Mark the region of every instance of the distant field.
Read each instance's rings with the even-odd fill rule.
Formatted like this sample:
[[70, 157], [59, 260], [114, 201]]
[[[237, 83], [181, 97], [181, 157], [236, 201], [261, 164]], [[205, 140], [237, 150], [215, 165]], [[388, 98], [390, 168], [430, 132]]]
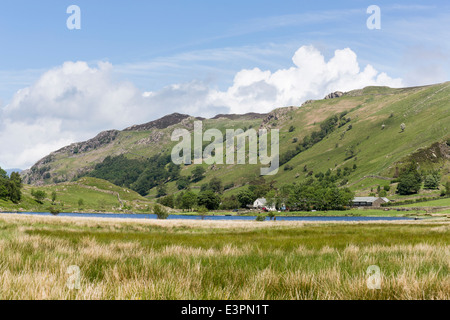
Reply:
[[[134, 212], [140, 213], [144, 212], [148, 213], [154, 203], [143, 197], [131, 190], [119, 187], [107, 181], [94, 178], [82, 178], [76, 182], [64, 183], [56, 185], [50, 185], [37, 187], [35, 186], [25, 185], [22, 190], [22, 201], [18, 204], [14, 204], [9, 201], [0, 200], [0, 211], [19, 211], [42, 212], [48, 212], [50, 207], [56, 208], [61, 212], [115, 212], [119, 213]], [[44, 191], [47, 197], [39, 204], [31, 195], [32, 189]], [[52, 203], [52, 192], [56, 192], [56, 201]], [[82, 203], [80, 206], [80, 199]]]
[[[443, 299], [450, 299], [449, 259], [450, 241], [450, 222], [341, 223], [265, 222], [159, 221], [120, 221], [112, 219], [84, 219], [78, 218], [14, 216], [0, 215], [0, 299]], [[381, 268], [381, 290], [368, 290], [366, 270], [372, 264]], [[80, 267], [80, 290], [70, 289], [66, 286], [69, 276], [68, 267], [74, 265]]]
[[431, 201], [421, 202], [406, 205], [402, 205], [402, 207], [430, 207], [441, 206], [445, 207], [446, 206], [450, 206], [450, 198], [443, 198], [445, 199], [440, 199]]

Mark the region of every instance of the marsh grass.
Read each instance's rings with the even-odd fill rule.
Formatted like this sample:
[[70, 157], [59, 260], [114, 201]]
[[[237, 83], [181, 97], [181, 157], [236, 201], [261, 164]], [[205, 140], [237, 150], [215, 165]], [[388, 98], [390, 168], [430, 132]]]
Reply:
[[[112, 219], [12, 216], [0, 215], [0, 299], [450, 299], [449, 258], [450, 222], [346, 223], [279, 223], [184, 221], [120, 221]], [[378, 265], [383, 273], [381, 290], [368, 290], [366, 270], [369, 265]], [[72, 291], [66, 286], [69, 276], [67, 270], [70, 265], [79, 265], [81, 272], [81, 289]]]

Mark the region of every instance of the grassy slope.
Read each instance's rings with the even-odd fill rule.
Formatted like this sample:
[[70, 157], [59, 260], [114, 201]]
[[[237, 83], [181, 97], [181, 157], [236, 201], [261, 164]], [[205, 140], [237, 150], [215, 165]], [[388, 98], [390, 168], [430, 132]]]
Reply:
[[412, 204], [404, 205], [401, 206], [408, 207], [450, 207], [450, 198], [444, 198], [442, 199], [429, 201]]
[[[449, 113], [450, 82], [432, 86], [402, 89], [371, 87], [357, 91], [338, 99], [316, 101], [301, 108], [296, 108], [285, 116], [285, 120], [276, 120], [280, 133], [280, 153], [296, 148], [291, 139], [296, 138], [300, 141], [308, 134], [319, 129], [320, 122], [333, 115], [345, 111], [349, 111], [347, 117], [351, 118], [352, 129], [346, 133], [341, 141], [341, 135], [347, 126], [338, 129], [317, 145], [295, 157], [288, 164], [295, 168], [291, 171], [284, 171], [282, 166], [277, 176], [265, 178], [269, 181], [275, 179], [278, 185], [304, 180], [306, 176], [302, 169], [306, 164], [308, 171], [323, 172], [329, 169], [335, 170], [340, 167], [357, 165], [358, 169], [348, 177], [350, 183], [359, 181], [352, 189], [362, 195], [367, 195], [375, 186], [389, 184], [388, 181], [373, 178], [363, 179], [367, 175], [376, 175], [392, 177], [395, 170], [395, 163], [403, 160], [418, 149], [431, 146], [434, 142], [441, 141], [449, 137], [450, 111]], [[232, 182], [239, 186], [251, 179], [259, 176], [259, 166], [241, 165], [218, 165], [215, 171], [208, 171], [206, 179], [196, 185], [208, 182], [212, 177], [220, 177], [225, 184]], [[358, 153], [355, 159], [346, 160], [346, 149], [354, 145]], [[182, 174], [189, 176], [193, 166], [185, 167]], [[400, 133], [400, 123], [406, 123], [406, 132]], [[449, 171], [447, 162], [443, 180], [447, 179]], [[176, 192], [175, 185], [169, 185], [169, 191]], [[226, 195], [235, 194], [239, 189], [226, 192]], [[294, 126], [296, 131], [289, 133], [289, 126]], [[385, 129], [380, 129], [384, 123]], [[152, 191], [151, 196], [156, 194]]]
[[[450, 93], [450, 82], [431, 86], [400, 89], [394, 89], [383, 87], [371, 87], [354, 91], [338, 99], [316, 101], [300, 108], [284, 109], [287, 113], [268, 125], [276, 124], [276, 128], [280, 129], [280, 153], [295, 148], [296, 144], [292, 142], [294, 137], [300, 141], [312, 132], [319, 130], [320, 123], [329, 117], [344, 111], [350, 112], [345, 116], [351, 118], [352, 129], [341, 138], [341, 134], [346, 130], [347, 126], [338, 129], [317, 145], [293, 158], [288, 164], [295, 168], [291, 171], [284, 171], [282, 166], [276, 176], [265, 177], [268, 181], [275, 180], [277, 185], [301, 181], [306, 178], [306, 173], [302, 170], [304, 166], [316, 173], [355, 165], [359, 168], [348, 177], [350, 187], [359, 195], [367, 195], [379, 185], [384, 185], [390, 183], [376, 178], [363, 178], [368, 175], [393, 176], [396, 165], [418, 149], [428, 147], [434, 143], [450, 137], [449, 133], [450, 115], [449, 109]], [[169, 152], [176, 143], [170, 141], [170, 134], [176, 126], [160, 130], [164, 135], [162, 140], [151, 145], [137, 143], [141, 140], [155, 134], [155, 130], [140, 132], [121, 132], [116, 140], [105, 147], [78, 155], [60, 156], [52, 166], [57, 172], [62, 173], [76, 170], [87, 165], [90, 167], [108, 155], [120, 154], [126, 151], [127, 156], [133, 158], [142, 156], [149, 157], [160, 152]], [[193, 186], [194, 190], [214, 177], [222, 179], [224, 185], [233, 183], [238, 187], [259, 176], [261, 165], [217, 165], [215, 170], [207, 170], [206, 178]], [[262, 120], [252, 120], [246, 119], [232, 120], [222, 119], [204, 120], [204, 129], [217, 128], [224, 132], [228, 128], [259, 128]], [[355, 158], [345, 161], [346, 149], [354, 145], [358, 154]], [[449, 178], [450, 162], [437, 164], [443, 167], [444, 180]], [[190, 176], [194, 165], [182, 167], [182, 175]], [[168, 183], [169, 194], [178, 192], [175, 183]], [[238, 193], [239, 187], [225, 192], [226, 196]], [[406, 123], [406, 132], [400, 133], [400, 123]], [[155, 197], [156, 189], [150, 190], [149, 198]], [[394, 195], [395, 185], [388, 196], [402, 198]], [[291, 126], [295, 127], [294, 132], [288, 132]], [[384, 123], [385, 129], [380, 129]]]
[[[153, 203], [147, 199], [142, 197], [134, 191], [116, 186], [107, 181], [94, 178], [83, 178], [76, 182], [38, 187], [34, 187], [26, 185], [23, 190], [23, 198], [21, 202], [16, 205], [6, 201], [0, 200], [0, 210], [7, 211], [47, 211], [51, 206], [63, 212], [75, 212], [79, 211], [86, 212], [127, 212], [131, 210], [134, 212], [146, 212]], [[37, 203], [30, 194], [32, 189], [46, 191], [47, 197], [42, 204]], [[54, 205], [51, 202], [51, 195], [54, 190], [57, 194], [57, 198]], [[83, 205], [79, 206], [79, 199], [83, 199]], [[117, 195], [118, 193], [123, 205], [119, 201]]]

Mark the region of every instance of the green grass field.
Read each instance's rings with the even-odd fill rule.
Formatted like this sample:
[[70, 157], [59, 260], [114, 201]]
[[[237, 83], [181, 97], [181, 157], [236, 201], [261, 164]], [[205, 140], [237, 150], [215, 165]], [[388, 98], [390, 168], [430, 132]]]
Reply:
[[405, 205], [401, 205], [404, 207], [450, 207], [450, 198], [443, 198], [445, 199], [441, 199], [430, 201], [416, 203]]
[[[450, 242], [450, 222], [345, 223], [278, 223], [191, 221], [141, 221], [0, 215], [0, 299], [437, 299], [446, 300], [450, 298], [449, 258]], [[381, 271], [381, 290], [372, 290], [367, 287], [367, 267], [377, 264]], [[80, 267], [80, 289], [70, 289], [66, 285], [70, 276], [67, 272], [70, 265]]]
[[[0, 211], [19, 211], [42, 212], [48, 212], [50, 207], [56, 208], [61, 212], [114, 212], [121, 213], [134, 212], [138, 213], [149, 212], [154, 203], [146, 198], [131, 190], [119, 187], [107, 181], [94, 178], [82, 178], [76, 182], [66, 183], [36, 187], [35, 186], [25, 185], [22, 190], [22, 201], [18, 204], [14, 204], [9, 201], [0, 200]], [[39, 204], [31, 195], [32, 189], [45, 191], [47, 197]], [[54, 203], [52, 203], [52, 192], [56, 192], [57, 197]], [[82, 199], [82, 206], [78, 203]]]

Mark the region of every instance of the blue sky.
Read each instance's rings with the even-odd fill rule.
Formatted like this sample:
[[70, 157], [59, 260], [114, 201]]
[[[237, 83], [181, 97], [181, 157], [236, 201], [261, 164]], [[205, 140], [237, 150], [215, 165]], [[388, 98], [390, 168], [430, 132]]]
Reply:
[[[361, 1], [227, 0], [111, 1], [57, 0], [27, 1], [3, 1], [0, 5], [0, 105], [3, 123], [0, 132], [0, 143], [10, 140], [11, 134], [6, 127], [25, 126], [29, 129], [15, 142], [20, 148], [11, 147], [7, 156], [0, 156], [0, 166], [28, 166], [49, 152], [68, 143], [89, 138], [99, 131], [114, 128], [121, 129], [136, 122], [145, 122], [174, 111], [207, 116], [220, 112], [263, 111], [289, 103], [299, 104], [309, 98], [320, 98], [326, 90], [346, 90], [369, 84], [400, 86], [420, 85], [448, 81], [450, 73], [450, 4], [446, 1]], [[308, 66], [336, 71], [337, 76], [331, 80], [322, 74], [308, 82], [307, 73], [289, 74], [291, 67], [305, 71]], [[369, 30], [365, 24], [369, 16], [365, 11], [371, 4], [381, 7], [381, 30]], [[73, 4], [81, 8], [81, 30], [67, 30], [67, 7]], [[120, 101], [111, 105], [111, 111], [130, 115], [107, 121], [101, 102]], [[299, 93], [297, 97], [289, 96], [287, 78], [308, 89]], [[86, 118], [86, 111], [76, 104], [88, 105], [99, 114], [89, 122]], [[325, 65], [338, 55], [341, 64], [350, 64], [346, 70], [334, 70], [336, 64]], [[53, 131], [44, 130], [42, 124], [50, 121], [58, 128]], [[48, 140], [46, 144], [31, 141], [41, 133], [40, 140]], [[94, 84], [86, 86], [94, 73], [98, 87]], [[238, 95], [244, 90], [253, 92], [244, 98]], [[143, 112], [140, 117], [133, 117], [130, 112]], [[261, 95], [274, 89], [274, 95]], [[311, 82], [321, 83], [313, 88]], [[100, 91], [110, 93], [106, 98]], [[148, 100], [138, 101], [142, 95]], [[374, 69], [366, 70], [367, 65]]]
[[[145, 90], [153, 90], [165, 85], [198, 77], [214, 77], [220, 85], [231, 83], [233, 72], [246, 68], [274, 69], [289, 66], [292, 54], [300, 45], [313, 44], [319, 47], [325, 56], [330, 55], [335, 49], [349, 47], [356, 52], [361, 63], [370, 63], [376, 68], [387, 72], [394, 77], [405, 77], [404, 59], [413, 59], [412, 49], [432, 55], [433, 51], [444, 54], [449, 52], [450, 8], [448, 1], [405, 1], [401, 2], [383, 1], [278, 1], [264, 0], [224, 1], [220, 0], [112, 1], [99, 0], [93, 1], [28, 1], [3, 1], [0, 7], [0, 71], [6, 75], [16, 74], [16, 79], [7, 84], [3, 78], [0, 98], [6, 103], [13, 93], [22, 86], [28, 85], [44, 71], [67, 61], [109, 61], [114, 65], [144, 64], [154, 62], [146, 74], [138, 76], [123, 69], [124, 75]], [[225, 49], [236, 53], [211, 62], [206, 56], [201, 60], [188, 60], [176, 61], [183, 68], [162, 67], [167, 60], [172, 62], [181, 54], [203, 51], [208, 55], [208, 50], [220, 51]], [[82, 9], [82, 30], [71, 31], [66, 28], [66, 8], [73, 3]], [[366, 26], [366, 7], [376, 3], [382, 10], [382, 30], [368, 30]], [[279, 51], [257, 54], [253, 58], [240, 53], [254, 47], [258, 49], [275, 49], [278, 45]], [[447, 58], [445, 71], [448, 78], [449, 62]], [[201, 72], [190, 72], [199, 67]], [[210, 71], [209, 67], [215, 68], [218, 72]]]

